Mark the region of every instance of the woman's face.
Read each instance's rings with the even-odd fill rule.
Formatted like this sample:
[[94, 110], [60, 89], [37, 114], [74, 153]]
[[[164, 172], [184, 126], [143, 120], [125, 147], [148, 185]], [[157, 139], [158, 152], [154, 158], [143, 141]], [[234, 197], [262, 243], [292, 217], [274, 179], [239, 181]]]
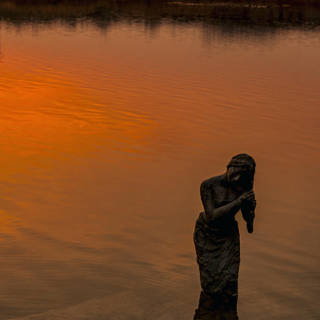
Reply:
[[248, 177], [248, 167], [244, 166], [230, 166], [227, 170], [227, 179], [230, 183], [238, 185], [244, 182]]

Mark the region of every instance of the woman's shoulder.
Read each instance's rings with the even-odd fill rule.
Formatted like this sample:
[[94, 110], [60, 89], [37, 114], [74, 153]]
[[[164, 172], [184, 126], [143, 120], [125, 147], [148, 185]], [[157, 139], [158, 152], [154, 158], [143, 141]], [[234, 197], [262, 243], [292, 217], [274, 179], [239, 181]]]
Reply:
[[225, 174], [223, 174], [221, 175], [212, 177], [203, 181], [201, 184], [201, 188], [215, 188], [213, 187], [219, 186], [225, 182]]

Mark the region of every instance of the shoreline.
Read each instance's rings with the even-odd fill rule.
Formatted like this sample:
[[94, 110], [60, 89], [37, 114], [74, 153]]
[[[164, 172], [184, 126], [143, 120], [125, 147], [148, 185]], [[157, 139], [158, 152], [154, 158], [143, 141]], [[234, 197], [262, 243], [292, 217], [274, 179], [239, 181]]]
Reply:
[[58, 20], [77, 22], [78, 21], [88, 20], [101, 25], [115, 21], [129, 21], [133, 22], [141, 20], [147, 22], [156, 26], [164, 21], [167, 22], [180, 23], [201, 22], [208, 25], [213, 25], [217, 24], [255, 26], [282, 27], [301, 27], [314, 28], [320, 25], [320, 9], [307, 6], [277, 5], [258, 5], [259, 1], [253, 4], [238, 2], [199, 2], [195, 3], [187, 2], [167, 2], [160, 1], [150, 4], [144, 1], [95, 1], [91, 2], [86, 0], [74, 1], [67, 3], [63, 0], [54, 2], [39, 0], [31, 1], [9, 0], [0, 4], [0, 17], [1, 21], [9, 22], [17, 25], [28, 22], [35, 23], [46, 23]]

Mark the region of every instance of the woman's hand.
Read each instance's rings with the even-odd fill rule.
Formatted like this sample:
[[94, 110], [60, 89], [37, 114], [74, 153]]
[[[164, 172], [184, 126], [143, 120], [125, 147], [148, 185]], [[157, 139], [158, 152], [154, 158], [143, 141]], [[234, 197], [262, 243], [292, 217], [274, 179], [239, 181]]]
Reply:
[[255, 196], [255, 194], [253, 190], [249, 190], [251, 191], [244, 192], [240, 197], [241, 203], [250, 203], [248, 202], [252, 203], [256, 203]]
[[257, 203], [256, 199], [255, 198], [255, 194], [253, 190], [251, 190], [244, 193], [240, 196], [241, 201], [241, 205], [245, 205], [245, 207], [253, 211], [255, 210]]

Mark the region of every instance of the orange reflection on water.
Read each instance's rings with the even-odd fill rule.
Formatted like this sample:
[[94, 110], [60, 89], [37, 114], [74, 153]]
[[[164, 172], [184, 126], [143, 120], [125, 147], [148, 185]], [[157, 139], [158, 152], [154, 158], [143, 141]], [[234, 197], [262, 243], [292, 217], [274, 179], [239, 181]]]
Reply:
[[[251, 154], [257, 161], [256, 191], [258, 200], [256, 232], [251, 238], [242, 231], [243, 255], [243, 301], [257, 293], [263, 309], [270, 310], [265, 296], [274, 296], [267, 283], [270, 276], [286, 290], [288, 285], [292, 292], [303, 285], [303, 279], [298, 280], [293, 272], [315, 271], [317, 251], [311, 240], [317, 237], [316, 225], [320, 222], [316, 214], [319, 207], [316, 201], [319, 153], [319, 113], [317, 109], [319, 76], [308, 61], [315, 55], [311, 49], [303, 48], [302, 67], [295, 65], [289, 40], [267, 36], [266, 40], [259, 36], [228, 38], [228, 34], [222, 34], [212, 40], [215, 45], [207, 49], [200, 40], [203, 30], [199, 28], [181, 27], [182, 39], [172, 26], [165, 25], [154, 39], [143, 33], [139, 27], [123, 26], [110, 31], [106, 38], [88, 24], [84, 30], [75, 28], [72, 32], [57, 24], [50, 28], [38, 31], [35, 36], [26, 26], [22, 39], [10, 30], [3, 38], [3, 61], [0, 79], [0, 113], [2, 201], [8, 215], [18, 216], [13, 229], [9, 217], [3, 217], [13, 240], [27, 262], [25, 269], [16, 270], [22, 280], [28, 276], [27, 270], [40, 270], [45, 274], [29, 276], [46, 295], [48, 308], [60, 308], [60, 304], [72, 305], [106, 292], [110, 284], [127, 288], [138, 286], [166, 293], [171, 290], [179, 290], [179, 296], [191, 299], [191, 294], [198, 295], [199, 285], [192, 241], [194, 223], [200, 210], [199, 185], [202, 180], [224, 172], [227, 163], [234, 154], [244, 152]], [[79, 291], [79, 278], [84, 281], [83, 287], [92, 289], [79, 297], [69, 293]], [[264, 274], [258, 286], [251, 274]], [[278, 265], [287, 272], [288, 278], [282, 280]], [[5, 261], [6, 274], [11, 275], [10, 265]], [[298, 83], [292, 76], [293, 65], [296, 77], [304, 80]], [[250, 316], [250, 305], [242, 312]], [[308, 258], [301, 259], [303, 251], [308, 252]], [[281, 312], [295, 307], [284, 305]], [[56, 289], [47, 293], [47, 285]], [[74, 264], [64, 266], [63, 260]], [[302, 70], [308, 71], [308, 76], [304, 77]], [[70, 283], [62, 283], [67, 278], [71, 278]]]
[[[29, 166], [36, 166], [41, 165], [41, 159], [48, 157], [55, 159], [60, 157], [74, 155], [83, 155], [93, 150], [97, 144], [118, 149], [124, 141], [133, 140], [138, 144], [140, 140], [142, 145], [145, 138], [152, 135], [152, 122], [145, 116], [126, 111], [116, 110], [112, 103], [103, 103], [104, 97], [100, 97], [80, 86], [74, 85], [80, 79], [73, 75], [59, 78], [38, 70], [33, 73], [22, 74], [17, 70], [5, 69], [1, 76], [1, 83], [5, 84], [6, 90], [3, 90], [0, 99], [1, 112], [0, 127], [3, 161], [2, 165], [6, 168], [4, 174], [18, 172]], [[118, 93], [110, 92], [107, 100], [112, 101]], [[129, 149], [130, 144], [125, 144], [125, 152], [136, 152], [136, 149]], [[81, 65], [75, 67], [80, 71]], [[32, 59], [29, 63], [33, 63]]]

